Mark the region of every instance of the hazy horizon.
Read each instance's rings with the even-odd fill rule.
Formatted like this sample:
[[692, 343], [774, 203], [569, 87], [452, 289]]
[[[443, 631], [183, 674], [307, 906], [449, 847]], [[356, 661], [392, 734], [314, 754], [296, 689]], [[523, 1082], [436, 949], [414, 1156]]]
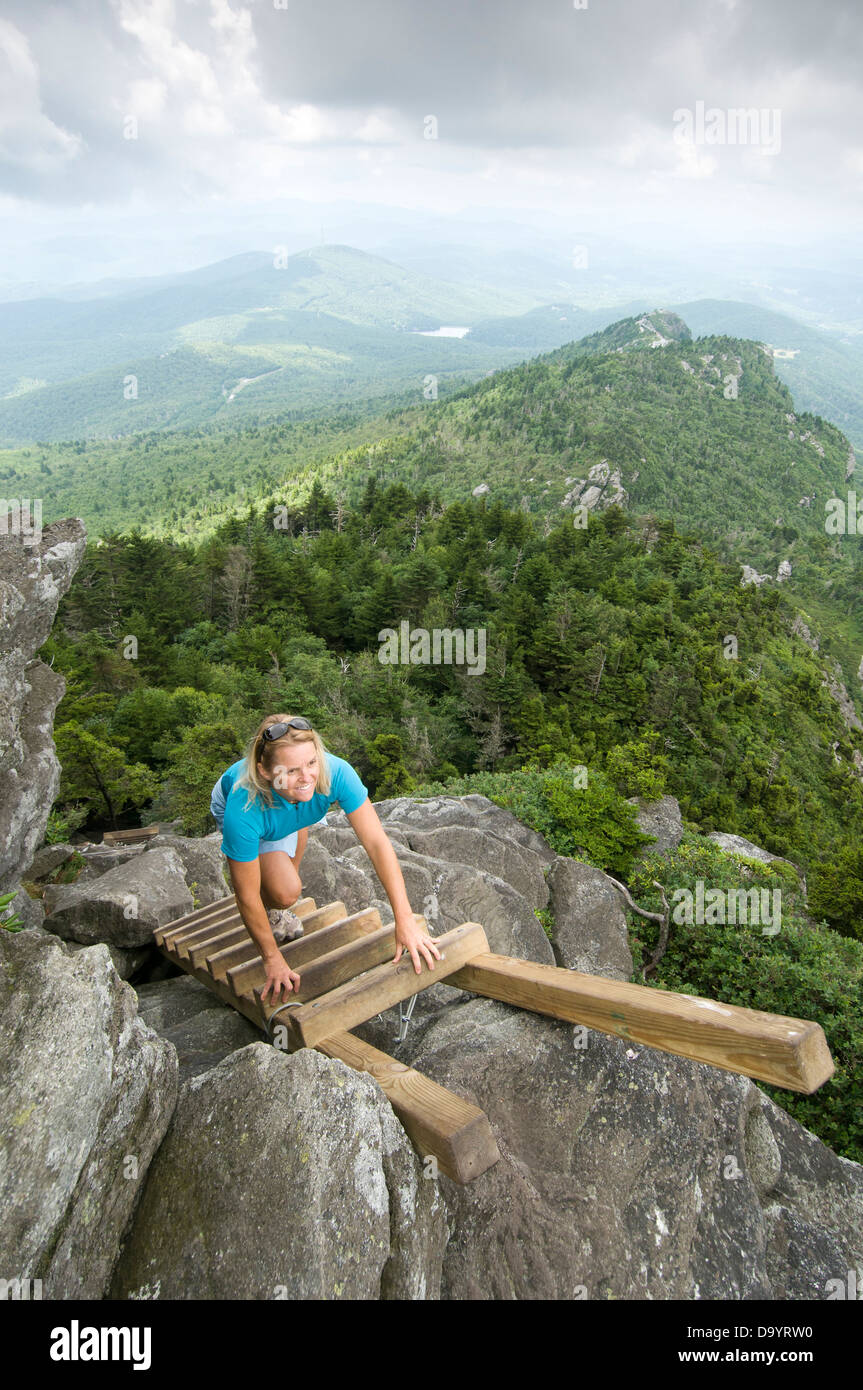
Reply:
[[437, 5], [371, 0], [360, 10], [341, 1], [103, 0], [31, 6], [19, 0], [0, 3], [0, 245], [2, 290], [184, 272], [249, 250], [296, 252], [323, 242], [345, 244], [407, 264], [412, 251], [453, 256], [459, 247], [571, 265], [574, 293], [604, 274], [623, 291], [672, 270], [703, 284], [784, 267], [855, 278], [863, 274], [858, 235], [863, 164], [860, 112], [861, 33], [856, 7], [847, 0], [818, 7], [778, 0], [660, 0], [649, 7], [621, 0], [545, 1], [528, 7], [505, 0]]

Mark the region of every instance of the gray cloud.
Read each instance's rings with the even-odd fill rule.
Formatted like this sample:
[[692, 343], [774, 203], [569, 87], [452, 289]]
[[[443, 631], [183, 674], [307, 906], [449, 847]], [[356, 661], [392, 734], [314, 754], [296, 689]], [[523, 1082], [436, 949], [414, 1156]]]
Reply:
[[[144, 218], [166, 209], [257, 206], [285, 197], [322, 201], [342, 198], [444, 210], [468, 204], [544, 208], [570, 218], [638, 213], [645, 222], [691, 220], [694, 232], [717, 220], [777, 229], [798, 225], [816, 236], [819, 218], [850, 227], [859, 210], [863, 160], [860, 83], [863, 34], [856, 0], [588, 0], [584, 11], [560, 0], [287, 0], [287, 9], [265, 0], [76, 0], [33, 6], [32, 0], [1, 0], [0, 37], [0, 191], [12, 209], [24, 203], [62, 209], [128, 206]], [[673, 112], [696, 104], [781, 110], [782, 141], [778, 155], [730, 145], [681, 148], [673, 139]], [[424, 139], [423, 123], [433, 115], [438, 139]]]

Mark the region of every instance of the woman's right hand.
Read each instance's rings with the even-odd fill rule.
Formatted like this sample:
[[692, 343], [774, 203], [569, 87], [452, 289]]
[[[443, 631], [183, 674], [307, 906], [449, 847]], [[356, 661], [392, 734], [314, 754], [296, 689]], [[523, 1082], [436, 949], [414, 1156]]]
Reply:
[[262, 1001], [266, 1001], [268, 992], [272, 990], [271, 1003], [282, 1002], [282, 990], [285, 997], [299, 991], [301, 980], [300, 974], [290, 968], [282, 956], [279, 954], [268, 958], [264, 961], [267, 974], [266, 981], [261, 995]]

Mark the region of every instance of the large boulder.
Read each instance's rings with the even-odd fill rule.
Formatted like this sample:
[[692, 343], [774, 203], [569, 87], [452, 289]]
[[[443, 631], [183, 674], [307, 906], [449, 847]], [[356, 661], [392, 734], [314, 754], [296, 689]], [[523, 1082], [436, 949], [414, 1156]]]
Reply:
[[174, 848], [161, 847], [134, 858], [83, 884], [47, 887], [44, 898], [48, 912], [44, 924], [45, 928], [61, 937], [85, 943], [104, 942], [123, 947], [152, 945], [154, 929], [192, 912], [194, 903], [186, 882], [183, 863]]
[[678, 846], [682, 840], [684, 829], [679, 803], [674, 797], [667, 795], [656, 801], [650, 801], [644, 798], [634, 797], [628, 799], [629, 804], [637, 808], [636, 821], [642, 832], [653, 837], [655, 843], [643, 847], [641, 859], [648, 855], [661, 854]]
[[555, 859], [548, 876], [554, 925], [553, 938], [559, 957], [559, 964], [569, 969], [625, 981], [630, 980], [633, 969], [625, 910], [625, 900], [603, 872], [587, 864], [560, 856]]
[[111, 1297], [129, 1299], [280, 1299], [301, 1300], [436, 1299], [447, 1227], [435, 1180], [424, 1178], [422, 1165], [376, 1081], [309, 1048], [288, 1055], [260, 1041], [244, 1048], [183, 1086], [171, 1126], [149, 1171], [146, 1186], [112, 1283]]
[[46, 1299], [103, 1299], [122, 1235], [137, 1200], [147, 1168], [165, 1133], [178, 1093], [176, 1053], [139, 1019], [134, 991], [118, 979], [105, 946], [74, 952], [49, 933], [37, 929], [13, 934], [0, 931], [0, 1111], [5, 1119], [0, 1163], [0, 1270], [42, 1280]]
[[54, 711], [66, 688], [63, 677], [34, 657], [50, 633], [57, 607], [83, 557], [87, 537], [82, 522], [67, 519], [44, 528], [37, 544], [24, 544], [22, 536], [3, 536], [0, 542], [0, 893], [17, 885], [43, 839], [50, 810], [58, 789], [60, 771], [52, 736]]
[[443, 1299], [822, 1299], [830, 1280], [859, 1265], [863, 1248], [863, 1167], [837, 1156], [744, 1077], [488, 1000], [476, 999], [443, 1012], [409, 1035], [398, 1057], [486, 1110], [501, 1151], [501, 1161], [466, 1187], [440, 1177], [451, 1235], [444, 1258]]
[[[547, 864], [554, 860], [554, 852], [542, 836], [519, 821], [513, 813], [479, 794], [469, 794], [459, 797], [434, 797], [426, 799], [402, 797], [375, 802], [375, 810], [388, 832], [391, 824], [406, 832], [413, 827], [426, 832], [445, 826], [459, 826], [492, 832], [507, 840], [533, 851]], [[328, 824], [336, 828], [344, 824], [349, 825], [343, 812], [328, 815]]]
[[216, 995], [202, 983], [186, 974], [137, 985], [139, 1014], [148, 1025], [173, 1045], [178, 1056], [180, 1084], [212, 1068], [233, 1052], [263, 1038], [261, 1031], [240, 1013], [224, 1005]]
[[200, 838], [185, 837], [170, 832], [157, 834], [144, 847], [147, 855], [165, 847], [174, 850], [182, 863], [186, 883], [198, 907], [206, 906], [230, 895], [232, 891], [223, 873], [223, 858], [220, 847], [222, 837], [220, 832]]

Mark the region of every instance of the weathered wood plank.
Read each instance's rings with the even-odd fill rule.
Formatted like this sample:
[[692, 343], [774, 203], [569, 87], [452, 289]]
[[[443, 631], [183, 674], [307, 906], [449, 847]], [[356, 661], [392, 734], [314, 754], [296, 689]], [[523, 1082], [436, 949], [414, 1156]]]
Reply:
[[500, 1159], [499, 1150], [487, 1116], [478, 1107], [348, 1032], [333, 1034], [315, 1045], [326, 1056], [340, 1059], [357, 1070], [370, 1073], [382, 1088], [420, 1157], [435, 1156], [439, 1169], [455, 1182], [464, 1184], [478, 1177]]
[[467, 922], [434, 939], [442, 957], [430, 969], [423, 960], [420, 973], [416, 973], [409, 955], [405, 952], [397, 965], [392, 960], [373, 968], [357, 979], [349, 980], [322, 997], [286, 1011], [282, 1016], [304, 1046], [312, 1046], [336, 1032], [342, 1032], [451, 975], [475, 955], [488, 953], [487, 939], [481, 923]]
[[832, 1076], [835, 1068], [820, 1024], [695, 997], [488, 953], [476, 957], [448, 978], [448, 983], [468, 991], [586, 1027], [809, 1095]]
[[[293, 970], [337, 948], [381, 929], [380, 911], [375, 908], [366, 908], [332, 923], [307, 936], [299, 938], [280, 947], [280, 952]], [[226, 958], [213, 957], [207, 964], [216, 978], [225, 978], [230, 988], [240, 993], [251, 991], [266, 982], [266, 972], [263, 960], [253, 941], [250, 950], [245, 950], [240, 959], [225, 965]]]
[[111, 845], [136, 844], [144, 842], [156, 836], [159, 832], [158, 824], [124, 831], [107, 831], [103, 833], [103, 843]]
[[[477, 1177], [501, 1157], [485, 1113], [467, 1101], [348, 1032], [330, 1035], [316, 1047], [326, 1056], [338, 1058], [359, 1071], [368, 1071], [378, 1082], [387, 1096], [420, 1157], [435, 1155], [440, 1171], [462, 1185]], [[186, 964], [185, 970], [270, 1036], [263, 1009], [251, 994], [235, 996], [222, 981], [215, 980], [203, 970]], [[293, 1051], [302, 1045], [286, 1029], [283, 1035], [288, 1050]], [[277, 1016], [276, 1025], [295, 1011], [290, 1008]]]
[[[301, 1003], [318, 997], [393, 957], [396, 948], [394, 923], [330, 951], [311, 961], [299, 972], [299, 967], [289, 960], [291, 968], [297, 970], [301, 979], [300, 987], [292, 992], [291, 999]], [[255, 998], [260, 1001], [265, 982], [253, 989]], [[271, 996], [266, 1002], [265, 1007], [272, 1008]]]

